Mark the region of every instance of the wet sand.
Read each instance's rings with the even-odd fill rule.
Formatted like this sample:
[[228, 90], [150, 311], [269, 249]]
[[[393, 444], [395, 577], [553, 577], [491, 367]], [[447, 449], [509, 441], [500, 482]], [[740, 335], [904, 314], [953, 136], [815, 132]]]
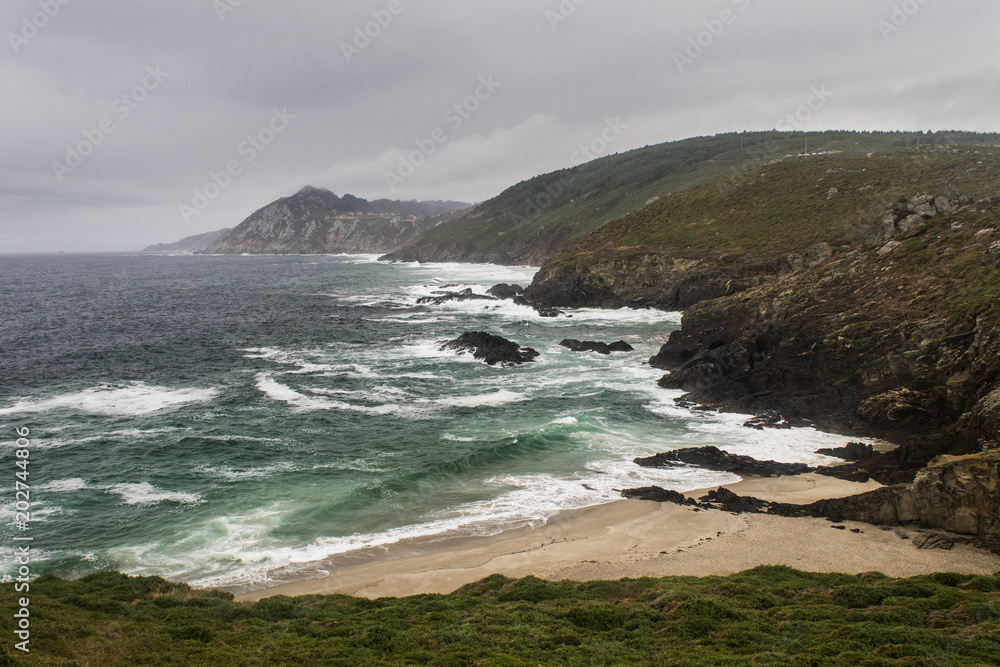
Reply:
[[[541, 527], [511, 530], [493, 537], [404, 542], [354, 562], [342, 558], [324, 565], [330, 574], [322, 578], [297, 581], [236, 596], [238, 600], [251, 601], [274, 595], [343, 594], [372, 598], [448, 592], [496, 573], [514, 577], [535, 576], [550, 580], [587, 580], [650, 576], [690, 575], [695, 576], [726, 575], [763, 565], [788, 565], [804, 571], [855, 573], [877, 571], [896, 578], [936, 572], [991, 574], [1000, 570], [1000, 556], [957, 543], [953, 550], [918, 550], [899, 530], [886, 530], [867, 524], [846, 522], [842, 531], [825, 519], [789, 518], [764, 515], [743, 515], [635, 500], [625, 500], [558, 514]], [[735, 492], [771, 501], [801, 503], [856, 494], [880, 487], [874, 482], [859, 484], [814, 474], [787, 477], [748, 479], [725, 487]], [[697, 490], [686, 494], [698, 498], [708, 490]]]

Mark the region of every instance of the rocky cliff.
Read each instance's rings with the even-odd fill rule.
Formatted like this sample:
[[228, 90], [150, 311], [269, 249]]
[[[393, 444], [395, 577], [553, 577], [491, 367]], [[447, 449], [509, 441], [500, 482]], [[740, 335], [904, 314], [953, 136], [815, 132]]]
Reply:
[[469, 205], [456, 202], [404, 202], [381, 200], [371, 202], [348, 194], [341, 198], [327, 190], [307, 186], [293, 196], [280, 199], [260, 209], [204, 250], [207, 254], [328, 254], [351, 253], [376, 254], [400, 248]]
[[738, 179], [729, 179], [677, 194], [607, 226], [543, 266], [524, 296], [532, 302], [552, 306], [649, 306], [686, 311], [680, 328], [649, 363], [668, 372], [659, 384], [684, 391], [689, 402], [745, 412], [776, 411], [848, 433], [879, 434], [909, 445], [897, 454], [911, 475], [936, 455], [966, 453], [997, 444], [1000, 421], [1000, 206], [1000, 150], [938, 148], [856, 158], [838, 156], [780, 161]]

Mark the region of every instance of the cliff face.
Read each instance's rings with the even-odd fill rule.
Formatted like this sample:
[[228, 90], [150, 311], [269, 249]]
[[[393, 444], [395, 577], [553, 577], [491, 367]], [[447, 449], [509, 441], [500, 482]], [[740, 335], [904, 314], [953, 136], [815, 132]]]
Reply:
[[290, 197], [282, 198], [257, 211], [238, 226], [207, 247], [203, 252], [211, 254], [298, 254], [381, 253], [401, 247], [441, 222], [454, 212], [467, 205], [454, 202], [394, 202], [382, 200], [371, 202], [348, 195], [342, 198], [326, 190], [307, 187]]
[[610, 257], [592, 254], [544, 264], [525, 293], [525, 298], [532, 302], [554, 307], [644, 308], [649, 307], [667, 310], [682, 310], [702, 301], [736, 293], [760, 284], [790, 267], [785, 260], [745, 264], [723, 265], [705, 260], [672, 257], [668, 253], [644, 252]]
[[525, 295], [534, 304], [555, 306], [648, 307], [685, 310], [682, 325], [649, 363], [668, 372], [659, 384], [685, 391], [689, 402], [749, 413], [773, 410], [843, 432], [882, 435], [913, 446], [898, 453], [901, 468], [914, 471], [940, 453], [966, 453], [997, 444], [1000, 424], [1000, 168], [1000, 149], [929, 149], [862, 158], [834, 157], [776, 163], [742, 178], [701, 186], [667, 198], [605, 227], [543, 266]]

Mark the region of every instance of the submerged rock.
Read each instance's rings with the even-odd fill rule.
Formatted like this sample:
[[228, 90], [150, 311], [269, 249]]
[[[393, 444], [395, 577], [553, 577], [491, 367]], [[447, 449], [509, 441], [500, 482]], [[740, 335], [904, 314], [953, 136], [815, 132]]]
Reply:
[[613, 352], [627, 352], [632, 351], [635, 349], [625, 341], [619, 341], [609, 344], [600, 342], [588, 341], [580, 341], [572, 339], [565, 339], [560, 344], [561, 346], [577, 352], [586, 352], [588, 351], [608, 355]]
[[485, 361], [489, 365], [511, 366], [533, 361], [540, 355], [537, 351], [528, 347], [523, 347], [507, 339], [484, 332], [468, 332], [456, 339], [443, 344], [441, 350], [454, 350], [462, 352], [471, 352], [475, 358]]

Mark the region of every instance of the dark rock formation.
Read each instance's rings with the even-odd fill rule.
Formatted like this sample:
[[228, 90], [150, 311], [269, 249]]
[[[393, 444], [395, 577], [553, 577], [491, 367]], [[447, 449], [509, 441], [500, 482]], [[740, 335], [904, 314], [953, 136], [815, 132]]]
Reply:
[[424, 305], [439, 305], [453, 301], [465, 301], [476, 300], [495, 301], [495, 297], [475, 294], [471, 288], [467, 288], [458, 292], [442, 290], [431, 293], [438, 296], [432, 296], [422, 297], [417, 300], [417, 304]]
[[784, 429], [788, 429], [792, 428], [793, 424], [785, 419], [776, 411], [765, 411], [744, 422], [743, 426], [747, 428], [752, 428], [758, 430], [764, 430], [765, 428]]
[[785, 475], [794, 475], [812, 472], [812, 468], [805, 464], [794, 464], [769, 461], [760, 461], [748, 456], [730, 454], [710, 445], [706, 447], [691, 448], [672, 451], [645, 458], [637, 458], [633, 461], [642, 467], [655, 468], [665, 468], [683, 465], [693, 465], [716, 471], [731, 472], [738, 475], [749, 475], [765, 477], [775, 477]]
[[595, 352], [601, 354], [608, 355], [614, 352], [627, 352], [632, 351], [635, 349], [625, 341], [620, 341], [610, 344], [600, 342], [588, 341], [580, 341], [572, 339], [565, 339], [559, 344], [575, 352]]
[[484, 332], [469, 332], [452, 341], [447, 342], [442, 346], [441, 350], [456, 350], [462, 352], [471, 352], [475, 358], [485, 361], [489, 365], [511, 366], [534, 361], [539, 353], [531, 348], [521, 346], [507, 339]]
[[523, 294], [524, 288], [516, 284], [511, 284], [501, 283], [491, 288], [485, 293], [498, 299], [507, 300], [513, 299]]
[[866, 461], [875, 457], [876, 455], [873, 445], [859, 442], [850, 442], [844, 447], [819, 449], [814, 453], [829, 456], [852, 462], [859, 462]]
[[671, 502], [677, 504], [688, 506], [694, 506], [698, 504], [694, 499], [688, 498], [681, 493], [671, 490], [666, 490], [660, 487], [653, 486], [625, 490], [621, 492], [624, 498], [658, 502]]

